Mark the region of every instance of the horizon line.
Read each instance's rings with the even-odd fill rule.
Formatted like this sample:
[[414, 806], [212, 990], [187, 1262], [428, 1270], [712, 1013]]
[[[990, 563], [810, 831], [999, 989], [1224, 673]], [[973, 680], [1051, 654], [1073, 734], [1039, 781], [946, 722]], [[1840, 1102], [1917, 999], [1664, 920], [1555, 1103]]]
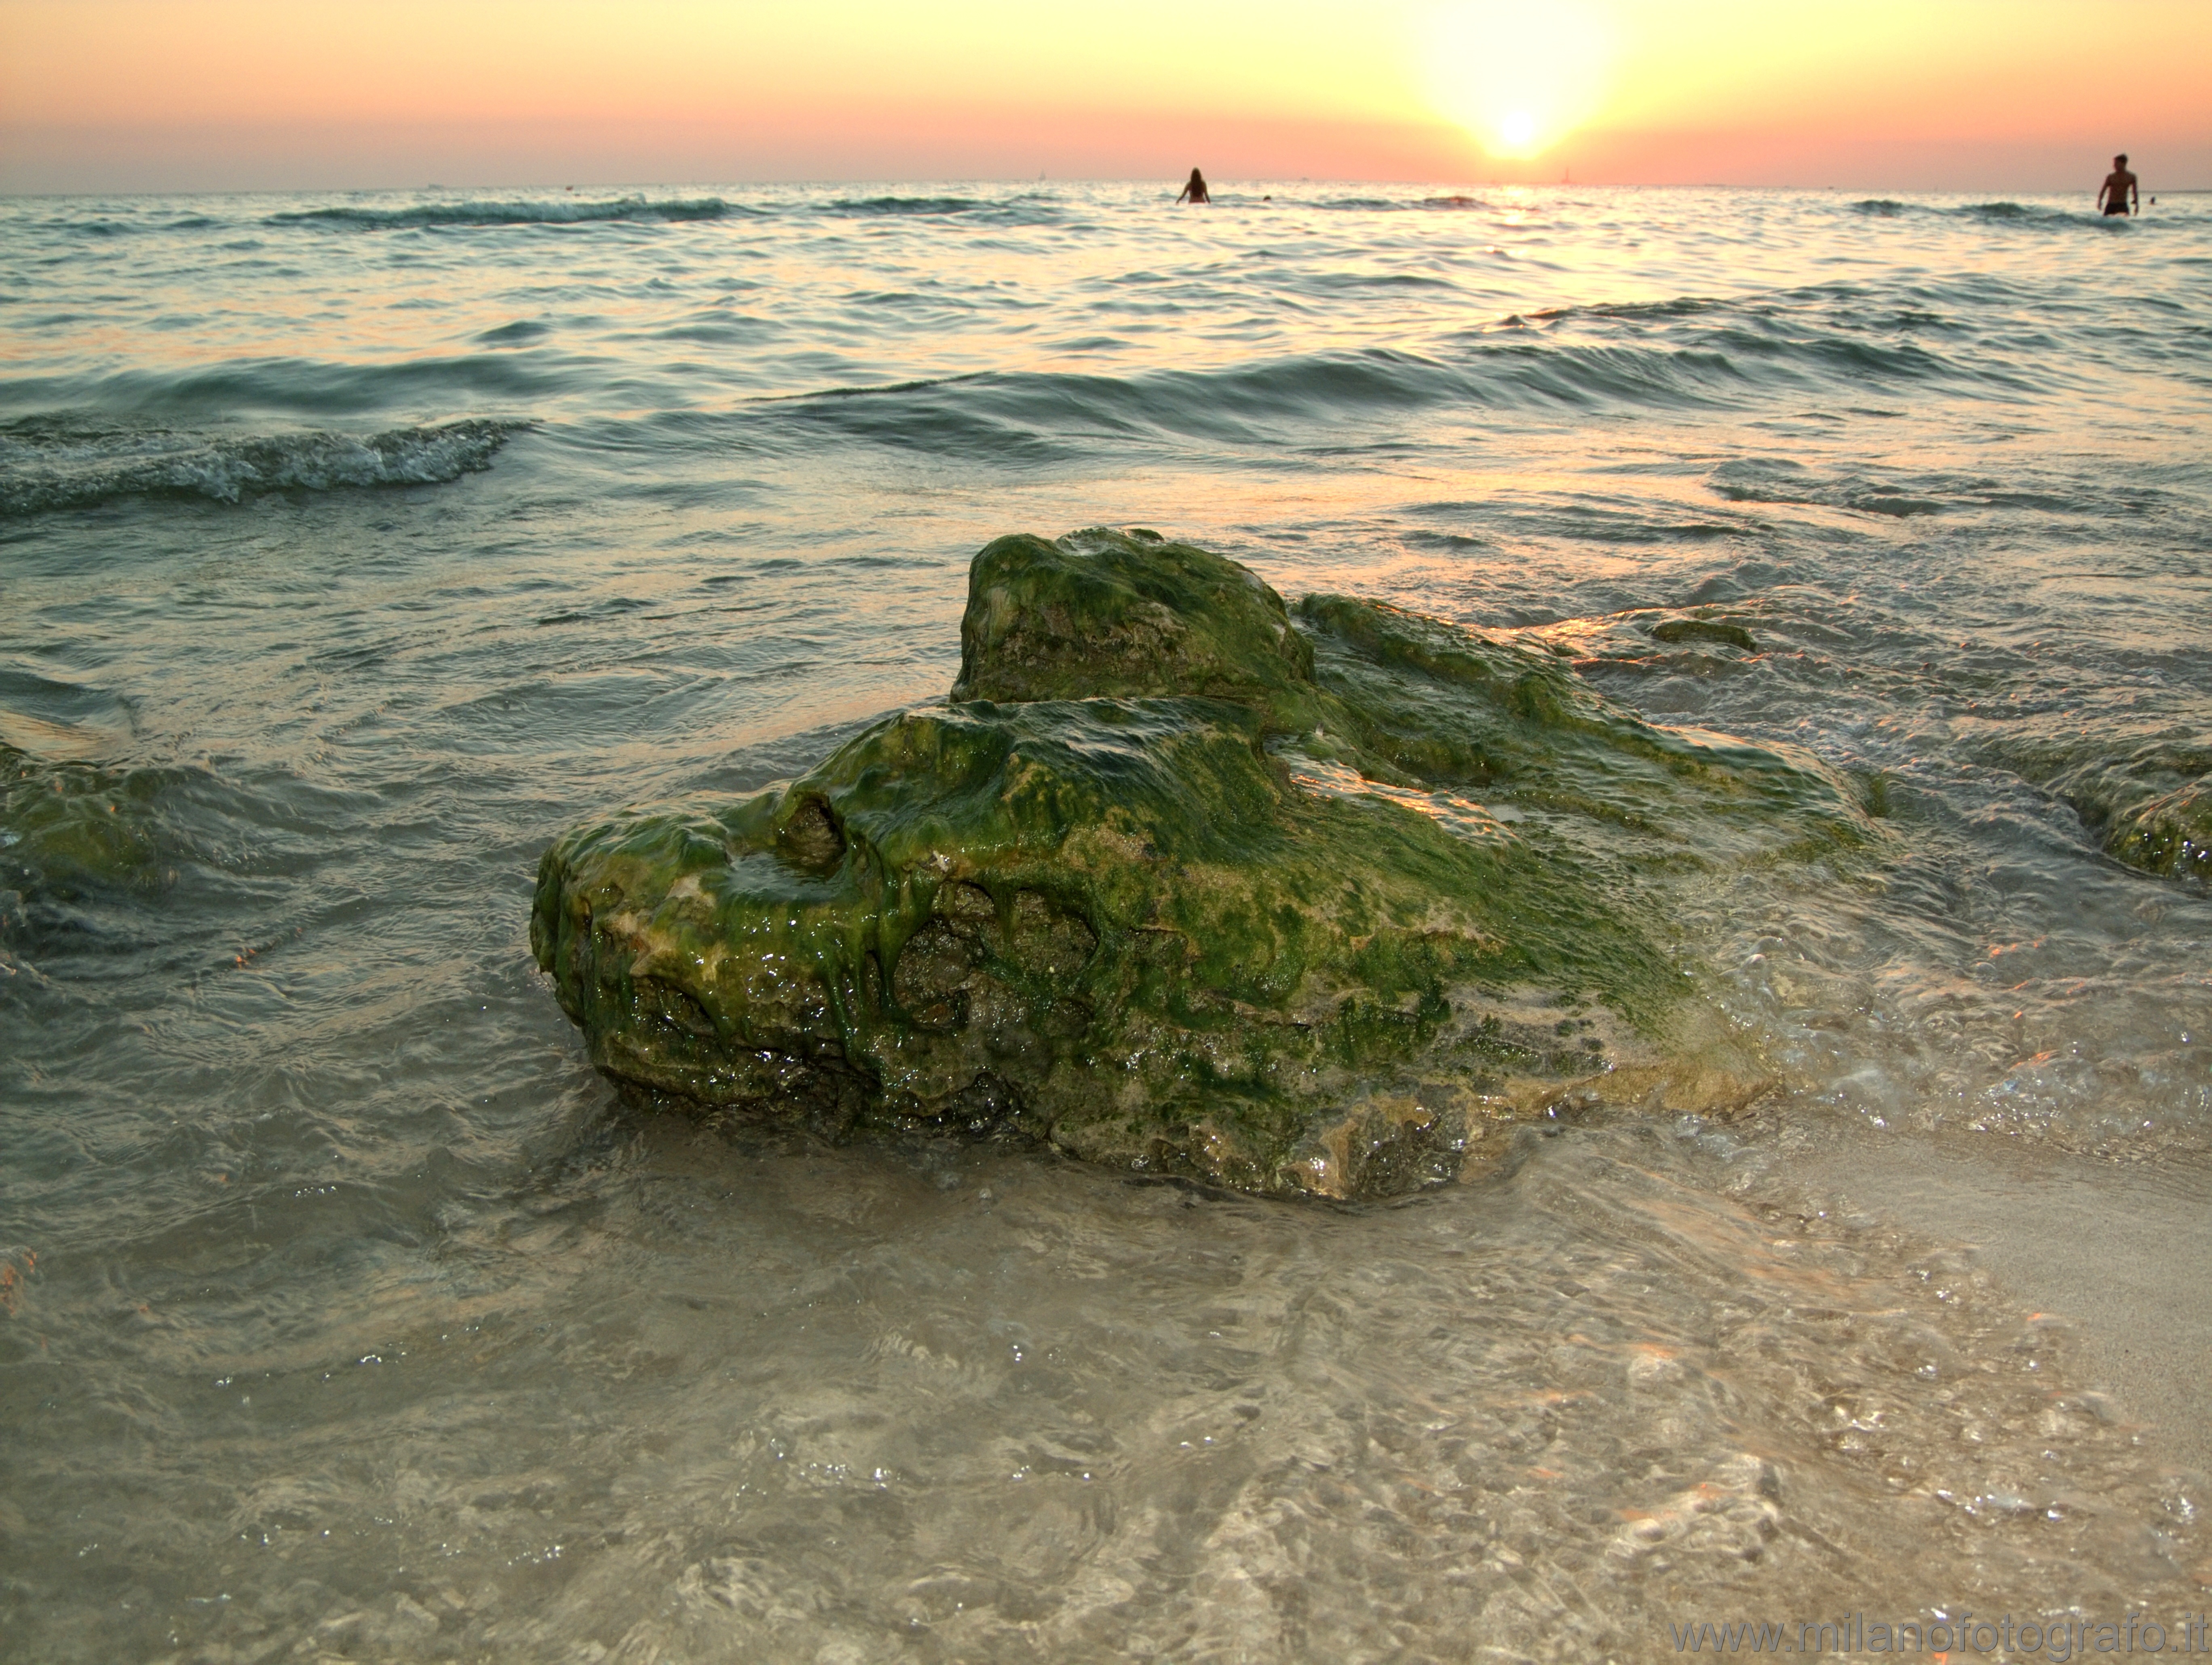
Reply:
[[[356, 196], [425, 191], [601, 191], [701, 189], [808, 190], [860, 186], [988, 185], [1179, 184], [1176, 177], [1150, 173], [1119, 175], [988, 175], [896, 178], [862, 176], [799, 179], [678, 179], [560, 182], [548, 180], [343, 185], [237, 186], [0, 191], [0, 201], [113, 197], [260, 197], [319, 194]], [[1735, 191], [1764, 192], [1890, 191], [1903, 197], [1988, 194], [1996, 187], [1914, 187], [1856, 185], [1747, 184], [1721, 180], [1702, 182], [1561, 179], [1381, 179], [1355, 176], [1213, 176], [1209, 185], [1366, 186], [1382, 188], [1461, 188], [1541, 190]], [[2021, 187], [2008, 188], [2027, 196], [2093, 195], [2081, 187]], [[2156, 190], [2171, 196], [2212, 196], [2212, 185], [2197, 186], [2160, 185]]]

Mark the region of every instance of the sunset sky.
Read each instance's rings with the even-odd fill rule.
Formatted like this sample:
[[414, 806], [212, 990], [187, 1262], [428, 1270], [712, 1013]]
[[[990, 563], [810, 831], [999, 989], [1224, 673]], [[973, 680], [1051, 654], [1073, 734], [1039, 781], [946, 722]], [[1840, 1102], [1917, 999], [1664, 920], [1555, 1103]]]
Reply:
[[1829, 185], [1856, 188], [2093, 191], [2110, 154], [2127, 148], [2150, 190], [2212, 185], [2212, 0], [1559, 0], [1558, 3], [1437, 0], [1132, 0], [1081, 9], [993, 0], [771, 4], [740, 0], [0, 0], [0, 189], [17, 191], [945, 179], [1175, 178], [1196, 161], [1221, 182], [1242, 179], [1509, 179]]

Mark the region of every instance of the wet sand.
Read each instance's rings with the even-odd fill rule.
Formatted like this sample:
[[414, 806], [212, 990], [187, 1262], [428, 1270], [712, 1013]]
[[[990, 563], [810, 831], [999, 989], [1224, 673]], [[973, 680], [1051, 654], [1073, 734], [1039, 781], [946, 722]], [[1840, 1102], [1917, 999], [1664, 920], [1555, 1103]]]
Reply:
[[2200, 1158], [2100, 1163], [1985, 1135], [1907, 1141], [1871, 1132], [1821, 1135], [1835, 1142], [1810, 1158], [1802, 1172], [1806, 1181], [1925, 1236], [1973, 1247], [1983, 1267], [2030, 1311], [2050, 1314], [2072, 1332], [2069, 1373], [2078, 1385], [2106, 1392], [2122, 1419], [2138, 1424], [2161, 1464], [2212, 1473], [2212, 1172]]

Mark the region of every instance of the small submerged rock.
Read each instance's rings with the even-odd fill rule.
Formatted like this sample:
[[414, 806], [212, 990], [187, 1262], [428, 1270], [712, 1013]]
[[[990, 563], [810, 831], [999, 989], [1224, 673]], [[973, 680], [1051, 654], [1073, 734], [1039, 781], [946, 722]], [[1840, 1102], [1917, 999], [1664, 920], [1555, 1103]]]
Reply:
[[1374, 602], [1312, 595], [1294, 608], [1237, 562], [1150, 533], [1000, 538], [975, 557], [951, 698], [881, 720], [795, 782], [744, 800], [630, 814], [573, 830], [542, 861], [532, 945], [601, 1069], [622, 1084], [721, 1114], [793, 1119], [829, 1133], [920, 1125], [1028, 1134], [1082, 1158], [1263, 1192], [1381, 1196], [1455, 1178], [1500, 1147], [1510, 1127], [1578, 1094], [1710, 1111], [1753, 1091], [1756, 1073], [1700, 1041], [1667, 928], [1670, 886], [1713, 867], [1854, 851], [1881, 837], [1842, 782], [1806, 755], [1650, 725], [1598, 696], [1554, 656]]
[[154, 889], [162, 882], [165, 855], [156, 810], [159, 797], [173, 784], [170, 773], [153, 769], [115, 769], [84, 762], [41, 760], [0, 742], [0, 885], [18, 887], [28, 895], [70, 898], [86, 889]]
[[1743, 625], [1727, 621], [1687, 616], [1664, 619], [1650, 626], [1649, 633], [1654, 639], [1668, 644], [1688, 642], [1711, 643], [1737, 647], [1747, 652], [1759, 651], [1759, 643]]
[[2161, 876], [2191, 878], [2201, 883], [2212, 881], [2212, 773], [2203, 778], [2135, 806], [2118, 820], [2107, 839], [2107, 850], [2123, 862]]
[[2027, 760], [2029, 777], [2050, 778], [2052, 789], [2073, 806], [2110, 856], [2128, 865], [2161, 877], [2212, 883], [2212, 744], [2194, 735], [2142, 743], [2124, 753], [2094, 751], [2086, 758], [2056, 767], [2039, 757]]

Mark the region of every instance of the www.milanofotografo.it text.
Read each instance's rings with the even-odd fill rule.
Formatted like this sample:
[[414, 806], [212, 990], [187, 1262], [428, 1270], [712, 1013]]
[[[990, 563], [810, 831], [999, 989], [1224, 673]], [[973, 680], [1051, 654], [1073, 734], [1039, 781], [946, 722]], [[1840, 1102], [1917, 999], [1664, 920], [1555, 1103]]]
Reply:
[[2112, 1620], [2070, 1617], [2017, 1619], [2008, 1614], [1984, 1618], [1965, 1612], [1924, 1620], [1883, 1620], [1856, 1614], [1821, 1620], [1668, 1621], [1669, 1638], [1677, 1653], [1850, 1655], [1991, 1656], [2063, 1662], [2086, 1656], [2212, 1653], [2212, 1632], [2205, 1614], [2179, 1614], [2166, 1620], [2138, 1613]]

